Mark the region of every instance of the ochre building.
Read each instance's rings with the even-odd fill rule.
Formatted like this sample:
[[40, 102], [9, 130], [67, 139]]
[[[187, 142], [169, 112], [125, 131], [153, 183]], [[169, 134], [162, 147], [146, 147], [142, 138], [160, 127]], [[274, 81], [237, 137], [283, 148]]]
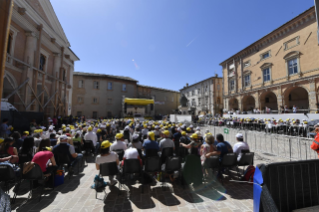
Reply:
[[223, 70], [223, 97], [225, 110], [229, 110], [252, 111], [257, 108], [264, 112], [266, 107], [270, 108], [273, 112], [277, 112], [283, 105], [290, 109], [295, 105], [299, 112], [315, 112], [317, 109], [319, 81], [319, 50], [317, 34], [317, 24], [315, 14], [315, 8], [313, 7], [271, 32], [265, 36], [221, 63]]

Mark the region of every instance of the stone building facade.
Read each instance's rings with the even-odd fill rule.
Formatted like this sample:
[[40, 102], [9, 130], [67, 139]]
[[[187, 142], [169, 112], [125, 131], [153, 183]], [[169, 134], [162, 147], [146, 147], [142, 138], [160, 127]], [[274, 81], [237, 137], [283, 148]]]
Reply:
[[14, 0], [14, 5], [12, 14], [12, 18], [8, 43], [3, 90], [3, 98], [7, 100], [12, 104], [20, 111], [44, 112], [45, 116], [62, 115], [70, 115], [71, 109], [72, 91], [74, 62], [80, 60], [70, 48], [70, 44], [49, 0]]
[[283, 25], [221, 63], [223, 71], [223, 96], [225, 109], [230, 110], [253, 111], [254, 107], [264, 111], [266, 107], [275, 112], [286, 105], [290, 110], [294, 105], [298, 107], [299, 112], [314, 112], [317, 110], [319, 81], [319, 49], [317, 35], [317, 22], [315, 16], [315, 8], [312, 7]]
[[122, 111], [122, 96], [124, 95], [127, 97], [132, 98], [136, 97], [137, 93], [137, 81], [131, 78], [127, 77], [115, 76], [102, 74], [98, 74], [78, 72], [74, 72], [73, 90], [72, 109], [72, 115], [80, 116], [84, 116], [88, 118], [109, 117], [121, 117]]
[[[154, 111], [151, 114], [158, 115], [170, 114], [178, 108], [179, 96], [179, 92], [137, 84], [138, 81], [129, 77], [117, 76], [102, 74], [98, 74], [78, 72], [74, 72], [73, 83], [72, 115], [81, 116], [86, 116], [86, 118], [111, 117], [123, 117], [123, 98], [138, 98], [155, 99]], [[146, 110], [149, 115], [151, 109], [149, 104]]]
[[179, 105], [180, 93], [176, 91], [160, 88], [153, 87], [144, 85], [138, 85], [137, 88], [138, 91], [137, 96], [139, 98], [154, 98], [155, 103], [154, 106], [154, 111], [155, 115], [166, 115], [170, 114], [175, 113]]
[[210, 114], [214, 115], [218, 113], [220, 114], [223, 108], [222, 91], [222, 78], [217, 76], [212, 77], [191, 85], [186, 84], [184, 88], [180, 90], [181, 95], [184, 95], [188, 100], [188, 110], [192, 113], [198, 115], [202, 113]]

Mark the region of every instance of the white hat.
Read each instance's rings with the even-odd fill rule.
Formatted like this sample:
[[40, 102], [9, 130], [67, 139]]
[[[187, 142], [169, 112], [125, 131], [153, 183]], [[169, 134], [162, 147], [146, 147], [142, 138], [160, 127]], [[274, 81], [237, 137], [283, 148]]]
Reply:
[[156, 124], [155, 129], [159, 129], [159, 126], [157, 125]]
[[243, 137], [242, 133], [237, 133], [236, 136], [236, 138], [243, 138]]
[[188, 126], [191, 128], [193, 128], [193, 125]]
[[205, 132], [205, 133], [209, 133], [209, 132], [208, 128]]
[[180, 129], [178, 126], [177, 131], [181, 131], [181, 127]]
[[137, 134], [133, 134], [132, 138], [134, 139], [138, 139], [139, 137], [139, 135]]
[[196, 130], [200, 131], [200, 127], [196, 127]]
[[64, 140], [69, 138], [65, 135], [61, 135], [59, 138], [61, 139], [59, 140]]

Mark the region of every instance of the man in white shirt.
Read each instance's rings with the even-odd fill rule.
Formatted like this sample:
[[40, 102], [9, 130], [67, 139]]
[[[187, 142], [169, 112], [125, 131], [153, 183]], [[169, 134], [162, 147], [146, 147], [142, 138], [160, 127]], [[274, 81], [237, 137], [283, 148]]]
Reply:
[[116, 141], [111, 145], [110, 150], [112, 151], [117, 150], [121, 150], [125, 151], [127, 148], [127, 144], [125, 142], [123, 137], [125, 136], [121, 133], [117, 133], [115, 137], [116, 139]]
[[160, 150], [164, 149], [165, 148], [170, 148], [170, 147], [174, 149], [172, 150], [175, 150], [175, 146], [174, 141], [173, 141], [169, 138], [170, 134], [171, 133], [167, 130], [166, 130], [162, 132], [162, 137], [164, 138], [160, 141], [159, 146]]
[[143, 136], [148, 134], [148, 130], [149, 131], [146, 124], [144, 124], [144, 126], [142, 127], [144, 127], [141, 132]]
[[237, 154], [238, 155], [237, 160], [238, 161], [240, 160], [242, 155], [241, 151], [244, 150], [249, 150], [249, 147], [247, 143], [243, 141], [243, 135], [241, 133], [237, 133], [236, 135], [237, 143], [234, 144], [233, 148], [233, 152]]
[[93, 128], [91, 126], [88, 128], [88, 132], [84, 135], [84, 140], [90, 140], [92, 141], [95, 148], [95, 153], [97, 153], [98, 152], [100, 143], [99, 144], [97, 136], [95, 132], [93, 132]]

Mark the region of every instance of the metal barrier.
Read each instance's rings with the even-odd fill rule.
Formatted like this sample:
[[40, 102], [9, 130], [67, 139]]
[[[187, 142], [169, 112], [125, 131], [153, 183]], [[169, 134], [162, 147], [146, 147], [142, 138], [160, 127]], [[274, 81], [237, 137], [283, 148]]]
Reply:
[[[244, 139], [248, 144], [251, 150], [255, 152], [264, 153], [273, 155], [277, 157], [284, 158], [290, 160], [305, 160], [314, 159], [318, 158], [317, 153], [309, 147], [313, 143], [313, 138], [306, 138], [287, 135], [274, 134], [262, 132], [246, 130], [243, 130], [235, 128], [229, 128], [225, 126], [220, 127], [216, 126], [207, 125], [202, 128], [203, 132], [208, 129], [215, 137], [217, 134], [221, 134], [224, 136], [224, 140], [229, 142], [233, 146], [236, 142], [236, 135], [239, 131], [244, 135]], [[228, 134], [224, 132], [226, 127]]]

